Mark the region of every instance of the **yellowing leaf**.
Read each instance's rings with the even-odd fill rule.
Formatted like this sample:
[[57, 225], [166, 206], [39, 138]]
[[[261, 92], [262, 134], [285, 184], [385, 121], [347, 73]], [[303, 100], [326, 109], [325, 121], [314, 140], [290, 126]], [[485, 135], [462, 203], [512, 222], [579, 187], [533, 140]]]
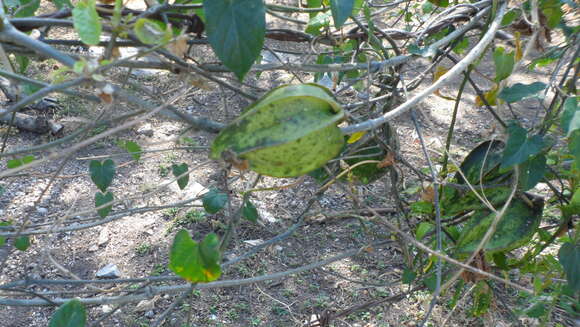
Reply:
[[[492, 89], [488, 91], [483, 94], [485, 99], [490, 106], [494, 106], [497, 105], [497, 95], [499, 87], [496, 83]], [[477, 107], [481, 107], [485, 105], [483, 101], [480, 96], [476, 96], [475, 100], [475, 104]]]
[[521, 37], [521, 35], [519, 31], [516, 31], [515, 34], [515, 60], [518, 61], [523, 57], [523, 53], [522, 49], [520, 35]]
[[348, 144], [352, 144], [356, 142], [362, 138], [366, 133], [366, 131], [360, 131], [352, 134], [347, 141]]
[[218, 237], [212, 233], [208, 234], [203, 241], [198, 243], [193, 240], [187, 231], [182, 229], [176, 235], [171, 248], [169, 268], [175, 273], [186, 280], [193, 283], [206, 282], [210, 282], [220, 277], [221, 273], [219, 243]]
[[[439, 66], [436, 66], [435, 71], [433, 74], [433, 82], [434, 82], [441, 78], [444, 74], [448, 72], [450, 70], [446, 67], [441, 65], [437, 65]], [[447, 100], [455, 101], [455, 97], [448, 96], [441, 94], [439, 89], [437, 89], [433, 94]]]
[[440, 65], [437, 65], [435, 71], [433, 74], [433, 79], [434, 83], [436, 81], [442, 76], [450, 70], [444, 66]]

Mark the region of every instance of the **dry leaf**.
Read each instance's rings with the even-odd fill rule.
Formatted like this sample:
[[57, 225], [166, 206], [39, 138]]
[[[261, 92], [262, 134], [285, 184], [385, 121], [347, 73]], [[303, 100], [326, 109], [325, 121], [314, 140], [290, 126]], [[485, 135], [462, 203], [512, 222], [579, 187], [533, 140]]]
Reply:
[[393, 166], [396, 162], [394, 152], [389, 152], [387, 153], [385, 157], [381, 162], [377, 164], [377, 168], [383, 168]]
[[[485, 259], [483, 251], [480, 251], [471, 263], [470, 265], [480, 270], [485, 272], [489, 272], [490, 268]], [[464, 270], [461, 275], [462, 279], [466, 282], [471, 282], [475, 283], [481, 280], [485, 280], [488, 278], [483, 275], [470, 271]]]
[[106, 86], [101, 89], [97, 89], [98, 95], [99, 98], [105, 103], [109, 104], [113, 102], [113, 97], [114, 89], [112, 85], [108, 84]]
[[188, 37], [184, 35], [179, 35], [181, 36], [176, 37], [174, 41], [168, 44], [167, 47], [170, 52], [176, 56], [180, 58], [183, 58], [185, 54], [186, 54], [188, 49], [188, 45], [187, 41]]
[[119, 47], [113, 47], [111, 53], [112, 57], [115, 58], [119, 58], [121, 57], [121, 53]]
[[210, 91], [214, 89], [207, 79], [195, 74], [189, 74], [188, 76], [188, 80], [190, 84], [203, 90]]
[[520, 37], [520, 32], [517, 32], [516, 30], [515, 35], [515, 59], [516, 61], [520, 61], [522, 59], [523, 55], [522, 47]]
[[134, 312], [144, 312], [152, 310], [155, 308], [155, 303], [160, 297], [158, 294], [151, 299], [149, 300], [143, 300], [138, 303], [134, 310]]
[[429, 202], [433, 203], [435, 198], [435, 192], [433, 187], [431, 186], [426, 187], [421, 194], [421, 201]]
[[[433, 73], [433, 82], [435, 82], [439, 79], [446, 73], [450, 70], [446, 67], [441, 65], [438, 65]], [[437, 89], [433, 94], [447, 100], [453, 101], [457, 100], [453, 97], [444, 95], [440, 93], [440, 89]]]

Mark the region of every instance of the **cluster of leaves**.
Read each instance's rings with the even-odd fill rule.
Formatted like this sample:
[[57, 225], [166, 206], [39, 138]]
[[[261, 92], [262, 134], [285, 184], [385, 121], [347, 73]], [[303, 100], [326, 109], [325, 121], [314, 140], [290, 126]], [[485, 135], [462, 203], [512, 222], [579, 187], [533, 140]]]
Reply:
[[[546, 117], [540, 126], [527, 129], [517, 122], [509, 123], [507, 142], [487, 141], [474, 148], [464, 160], [450, 181], [465, 188], [442, 187], [439, 191], [442, 218], [452, 220], [461, 216], [470, 218], [461, 224], [445, 226], [444, 251], [462, 260], [473, 253], [497, 217], [497, 208], [508, 205], [493, 237], [484, 247], [479, 259], [483, 268], [490, 266], [505, 271], [517, 268], [535, 275], [535, 305], [523, 313], [540, 318], [550, 313], [543, 293], [556, 294], [574, 315], [578, 309], [580, 286], [580, 240], [578, 235], [559, 239], [538, 228], [543, 218], [544, 201], [528, 192], [543, 180], [550, 180], [555, 172], [567, 181], [559, 208], [562, 214], [558, 230], [568, 227], [580, 210], [580, 112], [575, 84], [569, 83], [562, 87], [570, 96], [560, 98], [551, 116]], [[341, 152], [352, 150], [365, 133], [343, 137], [335, 124], [343, 118], [342, 110], [327, 91], [304, 85], [307, 90], [291, 109], [276, 107], [276, 101], [287, 102], [297, 95], [282, 88], [271, 91], [222, 132], [212, 147], [212, 158], [222, 158], [233, 149], [254, 170], [276, 176], [298, 176], [321, 166]], [[266, 6], [263, 0], [176, 0], [176, 4], [203, 4], [203, 9], [184, 9], [179, 12], [197, 14], [204, 22], [209, 43], [221, 62], [242, 81], [261, 54], [266, 31]], [[167, 47], [185, 32], [168, 21], [121, 15], [122, 1], [116, 0], [108, 27], [104, 25], [95, 0], [80, 0], [73, 5], [69, 0], [52, 0], [59, 9], [71, 8], [74, 27], [81, 41], [88, 45], [98, 44], [106, 27], [120, 37], [134, 39], [153, 47]], [[198, 243], [183, 229], [176, 233], [170, 252], [169, 269], [190, 283], [211, 282], [221, 277], [221, 249], [219, 237], [211, 232]], [[475, 100], [477, 105], [517, 104], [529, 98], [542, 98], [550, 86], [541, 82], [504, 86], [522, 55], [521, 43], [518, 35], [512, 52], [497, 46], [492, 54], [495, 67], [494, 86]], [[310, 14], [305, 33], [320, 35], [342, 26], [351, 15], [361, 12], [368, 18], [372, 13], [362, 0], [307, 0], [307, 7], [321, 9]], [[114, 196], [109, 189], [117, 171], [114, 160], [102, 160], [92, 160], [89, 165], [90, 178], [98, 189], [93, 199], [99, 217], [106, 218], [113, 210]], [[62, 305], [53, 315], [50, 326], [85, 326], [86, 312], [81, 302], [74, 300]], [[568, 39], [579, 31], [564, 24], [560, 0], [540, 0], [540, 8], [549, 29], [560, 28]], [[203, 207], [208, 214], [217, 214], [230, 204], [229, 195], [217, 189], [212, 189], [202, 196]], [[475, 290], [473, 314], [480, 315], [489, 310], [493, 289], [484, 281], [479, 280]], [[358, 44], [348, 41], [334, 46], [332, 55], [325, 54], [318, 56], [317, 63], [345, 63]], [[11, 0], [3, 4], [14, 17], [33, 16], [40, 5], [40, 0]], [[369, 183], [382, 176], [387, 169], [374, 165], [354, 168], [347, 178]], [[560, 59], [569, 45], [551, 48], [542, 56], [533, 60], [530, 69], [541, 67]], [[189, 168], [186, 162], [170, 166], [179, 188], [184, 191], [189, 183]], [[435, 241], [428, 238], [436, 225], [425, 220], [416, 227], [416, 238], [435, 247]], [[258, 211], [246, 193], [240, 209], [241, 216], [254, 223], [258, 217]], [[142, 151], [138, 143], [128, 140], [117, 143], [136, 160], [140, 160]], [[429, 200], [412, 204], [411, 209], [418, 214], [434, 216], [434, 206]], [[419, 8], [423, 14], [449, 6], [449, 0], [429, 0]], [[386, 155], [376, 143], [358, 154], [377, 161]], [[96, 80], [103, 78], [81, 59], [72, 70], [79, 74], [90, 74]], [[324, 157], [301, 152], [305, 148], [295, 146], [304, 141], [320, 151], [333, 147]], [[543, 249], [556, 241], [561, 242], [557, 260], [551, 255], [539, 256]], [[32, 155], [8, 161], [8, 169], [23, 166], [35, 160]], [[455, 28], [451, 26], [427, 37], [427, 45], [450, 34]], [[463, 36], [452, 44], [452, 51], [460, 55], [470, 44]], [[432, 285], [430, 273], [436, 258], [430, 257], [424, 267], [425, 284]], [[429, 57], [435, 55], [413, 43], [408, 48], [409, 53]], [[24, 236], [14, 239], [15, 248], [26, 251], [31, 241]], [[420, 274], [408, 268], [403, 275], [403, 283], [412, 283]], [[511, 10], [501, 24], [507, 26], [520, 16], [520, 10]], [[510, 252], [525, 245], [530, 250], [520, 259], [510, 256]], [[563, 274], [567, 277], [567, 287], [552, 284], [550, 280]], [[24, 56], [17, 56], [19, 71], [24, 72], [30, 61]], [[356, 78], [358, 72], [339, 73], [333, 84], [345, 77]], [[511, 196], [510, 182], [517, 175], [516, 196]], [[305, 102], [311, 109], [294, 121]], [[558, 147], [554, 140], [565, 138], [566, 148]], [[439, 66], [434, 79], [444, 75], [447, 70]], [[357, 62], [367, 62], [366, 54], [357, 54]], [[412, 22], [412, 12], [403, 12], [406, 22]], [[316, 76], [317, 81], [334, 77], [321, 73]], [[289, 119], [289, 124], [281, 126], [272, 122]], [[304, 158], [306, 162], [296, 166], [296, 158]], [[361, 162], [356, 159], [345, 162], [351, 166]], [[330, 143], [315, 143], [319, 139], [331, 139]], [[11, 226], [11, 222], [2, 222], [3, 227]], [[451, 300], [456, 304], [460, 292]], [[0, 238], [0, 247], [7, 240]], [[375, 45], [374, 50], [380, 52], [381, 48]], [[261, 131], [266, 131], [264, 135], [255, 136]]]

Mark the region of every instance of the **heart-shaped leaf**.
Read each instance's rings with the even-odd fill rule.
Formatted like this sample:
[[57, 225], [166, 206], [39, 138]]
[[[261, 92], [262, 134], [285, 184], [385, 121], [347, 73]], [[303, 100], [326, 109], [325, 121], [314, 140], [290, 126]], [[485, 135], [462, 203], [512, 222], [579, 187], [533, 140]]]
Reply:
[[[530, 201], [533, 207], [528, 206], [528, 202], [515, 197], [497, 226], [494, 234], [488, 243], [484, 246], [484, 250], [488, 253], [502, 252], [509, 251], [526, 243], [533, 236], [541, 220], [544, 201], [540, 198], [535, 198]], [[457, 247], [458, 253], [470, 253], [474, 251], [489, 228], [496, 215], [488, 210], [485, 209], [481, 210], [477, 210], [464, 227], [460, 238], [457, 243]]]
[[531, 156], [538, 154], [542, 149], [544, 145], [544, 141], [541, 135], [535, 135], [529, 138], [525, 129], [514, 123], [513, 123], [508, 126], [509, 137], [503, 155], [501, 168], [508, 168], [514, 165], [520, 164], [526, 161]]
[[541, 82], [533, 82], [535, 83], [527, 84], [517, 83], [509, 87], [504, 88], [499, 94], [499, 98], [509, 103], [513, 103], [529, 97], [534, 96], [538, 93], [546, 88], [546, 84]]
[[354, 0], [330, 0], [330, 5], [333, 18], [335, 27], [340, 28], [348, 18], [352, 14], [354, 6]]
[[520, 166], [520, 174], [518, 182], [521, 190], [526, 191], [534, 187], [544, 176], [547, 168], [546, 163], [547, 159], [545, 155], [539, 154], [529, 159]]
[[90, 163], [89, 169], [92, 181], [102, 192], [106, 192], [106, 190], [112, 182], [115, 172], [115, 164], [110, 158], [102, 162], [93, 159]]
[[567, 277], [568, 283], [573, 292], [580, 292], [580, 244], [573, 244], [568, 242], [561, 245], [558, 256], [560, 262], [563, 267]]
[[125, 150], [129, 153], [130, 153], [134, 160], [138, 161], [140, 159], [142, 150], [140, 146], [136, 142], [132, 141], [122, 141], [122, 140], [117, 143], [119, 147]]
[[95, 45], [99, 43], [102, 30], [102, 27], [99, 16], [96, 10], [96, 5], [95, 0], [80, 0], [76, 5], [72, 12], [74, 29], [79, 35], [82, 42], [89, 45]]
[[259, 56], [263, 46], [266, 28], [265, 17], [265, 8], [263, 0], [203, 0], [203, 6], [205, 11], [206, 25], [206, 31], [208, 36], [208, 40], [216, 54], [220, 59], [224, 65], [234, 72], [241, 81]]
[[189, 179], [189, 174], [184, 174], [189, 171], [188, 170], [188, 166], [185, 162], [181, 164], [173, 164], [172, 167], [172, 172], [175, 177], [177, 177], [183, 175], [183, 176], [177, 179], [178, 186], [182, 191], [187, 186]]
[[474, 148], [464, 159], [459, 168], [462, 174], [458, 173], [455, 174], [454, 179], [458, 184], [465, 184], [466, 182], [463, 176], [465, 176], [470, 184], [477, 185], [483, 181], [485, 184], [494, 180], [499, 176], [497, 171], [501, 161], [501, 151], [504, 149], [505, 145], [502, 141], [494, 140], [483, 142]]
[[206, 236], [202, 242], [198, 243], [194, 241], [186, 230], [180, 230], [176, 235], [173, 242], [170, 253], [170, 260], [169, 267], [174, 273], [188, 281], [193, 283], [204, 282], [209, 282], [218, 279], [221, 274], [219, 244], [218, 238], [215, 234], [211, 233]]
[[14, 247], [19, 250], [21, 251], [25, 251], [29, 248], [30, 244], [30, 240], [29, 236], [20, 236], [14, 240]]
[[561, 126], [566, 135], [570, 136], [572, 132], [580, 128], [580, 108], [577, 97], [569, 97], [565, 102], [563, 111], [561, 117]]
[[[99, 207], [113, 201], [113, 195], [110, 191], [105, 194], [101, 193], [102, 192], [97, 192], [95, 195], [95, 207]], [[112, 203], [111, 205], [103, 207], [103, 208], [97, 210], [98, 213], [101, 218], [105, 218], [110, 212], [112, 209]]]
[[496, 70], [496, 74], [495, 81], [499, 82], [510, 76], [513, 70], [515, 62], [515, 54], [512, 52], [506, 54], [504, 48], [498, 47], [494, 52], [493, 57], [495, 65]]
[[257, 209], [252, 202], [248, 199], [244, 202], [244, 205], [242, 209], [242, 216], [249, 221], [256, 223], [259, 216]]
[[57, 311], [52, 315], [50, 322], [49, 327], [84, 327], [86, 324], [86, 310], [83, 304], [77, 299], [73, 299], [65, 303], [59, 307]]
[[228, 195], [216, 189], [212, 189], [208, 192], [203, 195], [202, 201], [204, 208], [207, 213], [214, 214], [218, 212], [223, 208], [224, 208], [228, 200]]

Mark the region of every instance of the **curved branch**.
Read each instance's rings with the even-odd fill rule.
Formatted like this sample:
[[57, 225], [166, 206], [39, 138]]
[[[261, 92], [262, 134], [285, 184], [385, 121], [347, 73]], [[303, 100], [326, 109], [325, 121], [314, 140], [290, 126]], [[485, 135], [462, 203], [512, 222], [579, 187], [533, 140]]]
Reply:
[[[401, 105], [377, 118], [360, 123], [345, 127], [341, 129], [344, 134], [351, 134], [355, 132], [370, 130], [376, 128], [389, 121], [401, 115], [414, 107], [428, 96], [460, 74], [471, 64], [480, 57], [494, 37], [497, 30], [500, 26], [501, 21], [506, 11], [506, 4], [502, 3], [495, 18], [489, 27], [486, 33], [481, 40], [463, 59], [431, 85]], [[490, 10], [487, 8], [478, 14], [481, 19], [481, 14]], [[470, 22], [475, 24], [475, 19]]]

